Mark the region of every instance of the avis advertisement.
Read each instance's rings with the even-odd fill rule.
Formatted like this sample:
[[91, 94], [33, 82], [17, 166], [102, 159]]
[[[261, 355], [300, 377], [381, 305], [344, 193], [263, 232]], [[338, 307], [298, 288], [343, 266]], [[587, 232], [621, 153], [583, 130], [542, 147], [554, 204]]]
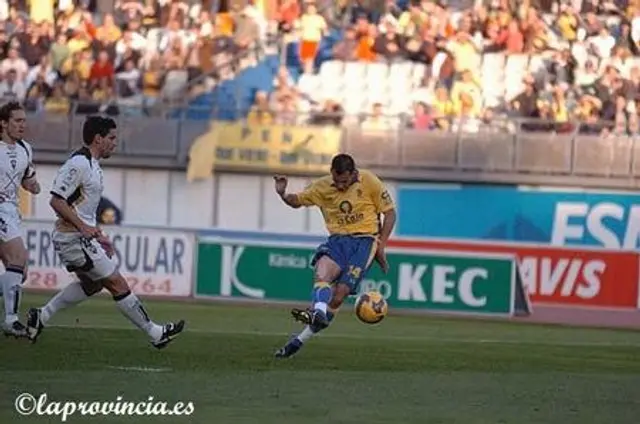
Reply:
[[448, 250], [458, 252], [477, 252], [514, 254], [517, 258], [521, 278], [533, 304], [553, 304], [590, 307], [636, 309], [640, 307], [638, 298], [640, 270], [639, 255], [633, 252], [629, 252], [599, 249], [585, 249], [499, 244], [454, 242], [446, 241], [422, 241], [394, 240], [389, 242], [389, 246], [398, 248]]

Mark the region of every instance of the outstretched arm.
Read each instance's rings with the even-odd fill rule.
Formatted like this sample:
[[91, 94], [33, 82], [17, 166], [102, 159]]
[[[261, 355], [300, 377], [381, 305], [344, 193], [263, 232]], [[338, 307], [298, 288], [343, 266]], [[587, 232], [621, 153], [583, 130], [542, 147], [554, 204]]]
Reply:
[[310, 206], [317, 205], [319, 201], [319, 196], [313, 184], [302, 192], [298, 193], [286, 193], [288, 181], [287, 177], [279, 175], [274, 176], [275, 184], [275, 189], [279, 196], [280, 196], [284, 203], [291, 207], [296, 209], [305, 206]]
[[291, 207], [295, 209], [299, 208], [302, 206], [300, 203], [296, 194], [288, 193], [289, 194], [284, 193], [286, 194], [281, 195], [281, 199], [285, 202], [284, 203]]
[[287, 183], [288, 185], [288, 180], [286, 176], [278, 175], [274, 176], [275, 186], [275, 190], [276, 192], [284, 202], [284, 203], [293, 208], [297, 208], [302, 207], [298, 199], [297, 195], [290, 193], [286, 193]]

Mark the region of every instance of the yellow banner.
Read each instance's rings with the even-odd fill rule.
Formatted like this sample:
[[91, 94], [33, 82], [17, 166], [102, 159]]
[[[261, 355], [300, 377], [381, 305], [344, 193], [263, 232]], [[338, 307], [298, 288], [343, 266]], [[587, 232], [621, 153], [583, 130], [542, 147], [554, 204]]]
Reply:
[[211, 176], [215, 166], [237, 167], [239, 169], [250, 169], [274, 172], [328, 172], [332, 157], [340, 152], [341, 129], [336, 127], [289, 126], [277, 125], [256, 125], [243, 123], [213, 122], [208, 132], [196, 138], [190, 149], [187, 176], [188, 182]]

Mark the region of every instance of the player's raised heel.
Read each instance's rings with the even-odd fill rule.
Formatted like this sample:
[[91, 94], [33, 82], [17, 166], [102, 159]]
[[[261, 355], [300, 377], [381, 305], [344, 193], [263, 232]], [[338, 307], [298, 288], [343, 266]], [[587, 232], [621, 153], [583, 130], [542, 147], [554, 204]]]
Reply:
[[27, 327], [28, 337], [32, 343], [36, 342], [44, 327], [41, 320], [41, 310], [36, 308], [30, 308], [27, 313]]
[[185, 324], [185, 320], [181, 320], [176, 323], [169, 323], [165, 325], [162, 337], [157, 341], [152, 342], [153, 346], [158, 349], [163, 349], [184, 330]]
[[288, 358], [292, 356], [299, 351], [302, 346], [302, 342], [301, 342], [294, 336], [286, 345], [281, 348], [275, 353], [275, 357], [280, 359], [284, 358]]
[[2, 328], [3, 334], [4, 332], [5, 337], [24, 338], [28, 337], [27, 327], [25, 327], [20, 321], [15, 321], [13, 324], [9, 325], [4, 324]]
[[290, 311], [292, 315], [295, 320], [307, 325], [311, 323], [312, 319], [312, 315], [310, 310], [297, 309], [295, 308]]

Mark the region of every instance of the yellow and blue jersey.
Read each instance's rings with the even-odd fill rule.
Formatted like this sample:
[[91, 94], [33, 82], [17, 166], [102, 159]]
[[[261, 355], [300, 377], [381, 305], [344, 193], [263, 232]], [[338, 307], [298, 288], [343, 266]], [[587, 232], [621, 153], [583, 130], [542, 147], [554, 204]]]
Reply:
[[394, 203], [381, 180], [374, 174], [366, 170], [359, 170], [356, 181], [345, 191], [340, 191], [336, 188], [330, 175], [316, 180], [297, 196], [299, 203], [303, 206], [317, 206], [322, 212], [328, 232], [332, 235], [376, 235], [379, 230], [379, 215], [395, 208]]
[[316, 180], [297, 196], [298, 202], [303, 206], [316, 206], [321, 210], [328, 231], [330, 235], [327, 241], [317, 248], [312, 265], [322, 256], [327, 255], [341, 267], [341, 274], [335, 282], [347, 284], [351, 289], [351, 294], [356, 294], [360, 281], [364, 278], [374, 259], [378, 244], [377, 239], [380, 227], [380, 215], [394, 209], [395, 205], [383, 183], [376, 175], [366, 170], [359, 170], [356, 181], [344, 191], [337, 190], [330, 175]]

